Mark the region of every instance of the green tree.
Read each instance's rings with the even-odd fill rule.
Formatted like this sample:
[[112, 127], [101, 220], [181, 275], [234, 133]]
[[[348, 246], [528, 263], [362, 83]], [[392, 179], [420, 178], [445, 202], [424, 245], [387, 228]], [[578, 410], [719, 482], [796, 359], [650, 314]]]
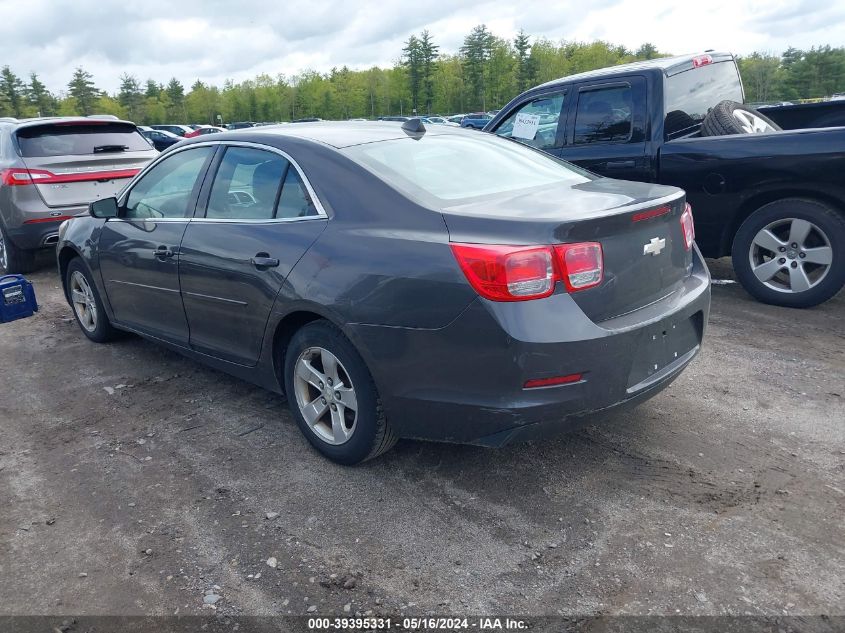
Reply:
[[23, 110], [25, 105], [25, 85], [21, 79], [11, 71], [10, 67], [6, 64], [0, 72], [0, 91], [4, 97], [4, 101], [12, 116], [17, 117], [23, 116]]
[[169, 104], [167, 114], [170, 120], [181, 123], [187, 123], [184, 103], [185, 99], [184, 86], [175, 77], [170, 79], [164, 91], [167, 97]]
[[660, 54], [656, 46], [650, 43], [644, 43], [639, 47], [635, 53], [636, 58], [642, 60], [648, 60], [656, 58], [660, 56]]
[[421, 45], [420, 41], [415, 35], [411, 35], [403, 48], [403, 52], [402, 63], [407, 71], [408, 85], [411, 94], [412, 108], [417, 109], [419, 100], [420, 89], [423, 73], [423, 63]]
[[536, 60], [531, 55], [531, 46], [529, 36], [522, 29], [514, 39], [513, 45], [516, 55], [516, 90], [521, 93], [534, 85], [536, 81]]
[[487, 64], [490, 59], [495, 38], [484, 24], [475, 27], [465, 39], [460, 51], [463, 61], [465, 78], [469, 81], [471, 100], [469, 104], [472, 109], [480, 106], [481, 110], [486, 110], [486, 84], [488, 76]]
[[120, 86], [118, 96], [118, 101], [123, 108], [128, 118], [133, 121], [143, 121], [143, 115], [144, 95], [141, 89], [141, 85], [137, 78], [124, 72], [120, 78]]
[[100, 91], [95, 86], [92, 75], [86, 71], [81, 67], [77, 67], [68, 86], [70, 97], [74, 99], [78, 113], [86, 116], [94, 113], [94, 108], [100, 95]]
[[35, 72], [31, 72], [29, 84], [26, 87], [26, 99], [34, 115], [39, 116], [54, 116], [58, 109], [58, 104], [54, 95], [49, 92], [45, 85], [40, 80]]
[[776, 56], [769, 54], [755, 52], [747, 57], [739, 58], [739, 67], [746, 95], [746, 100], [750, 102], [765, 102], [777, 99], [781, 92], [780, 84], [782, 74], [780, 70], [780, 59]]
[[420, 80], [425, 112], [430, 115], [434, 96], [434, 84], [433, 77], [435, 69], [435, 64], [438, 57], [439, 46], [434, 43], [431, 35], [428, 30], [423, 30], [419, 39], [419, 47], [421, 70]]

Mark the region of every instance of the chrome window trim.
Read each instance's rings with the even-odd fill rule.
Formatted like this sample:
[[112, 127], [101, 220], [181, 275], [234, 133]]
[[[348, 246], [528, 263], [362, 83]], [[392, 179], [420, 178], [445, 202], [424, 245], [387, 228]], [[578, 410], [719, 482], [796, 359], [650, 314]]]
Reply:
[[115, 220], [131, 222], [143, 221], [166, 222], [189, 222], [212, 223], [247, 224], [269, 224], [327, 219], [329, 216], [301, 167], [287, 152], [274, 147], [254, 142], [234, 140], [230, 141], [216, 139], [197, 143], [192, 143], [183, 147], [172, 150], [152, 161], [136, 175], [132, 182], [120, 196], [119, 201], [120, 207], [124, 204], [136, 182], [143, 178], [146, 173], [167, 158], [177, 153], [198, 147], [238, 146], [273, 152], [282, 156], [295, 168], [309, 195], [317, 211], [317, 215], [289, 218], [253, 219], [230, 219], [197, 217], [173, 218], [109, 218]]

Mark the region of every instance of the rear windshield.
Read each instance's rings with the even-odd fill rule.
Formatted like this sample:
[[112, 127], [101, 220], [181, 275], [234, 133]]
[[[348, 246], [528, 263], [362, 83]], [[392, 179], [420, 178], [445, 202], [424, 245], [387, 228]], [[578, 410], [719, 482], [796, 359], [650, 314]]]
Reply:
[[151, 151], [150, 145], [132, 124], [108, 123], [52, 124], [21, 128], [17, 133], [18, 142], [23, 157], [45, 157], [71, 155], [85, 155], [139, 151]]
[[702, 122], [711, 107], [724, 100], [743, 102], [742, 88], [736, 65], [733, 61], [714, 63], [682, 72], [666, 78], [665, 109], [666, 113], [665, 132], [669, 139], [681, 135]]
[[451, 134], [425, 135], [419, 139], [406, 138], [365, 144], [350, 147], [343, 151], [352, 159], [368, 168], [395, 188], [409, 196], [427, 202], [449, 203], [488, 195], [515, 192], [544, 186], [562, 184], [579, 184], [594, 179], [592, 175], [569, 164], [516, 142], [485, 134], [478, 133], [473, 135]]

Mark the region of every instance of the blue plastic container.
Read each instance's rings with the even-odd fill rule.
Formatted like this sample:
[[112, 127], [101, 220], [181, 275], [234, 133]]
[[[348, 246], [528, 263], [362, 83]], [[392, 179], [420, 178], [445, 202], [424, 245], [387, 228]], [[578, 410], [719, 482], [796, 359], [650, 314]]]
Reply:
[[39, 310], [32, 284], [21, 275], [6, 275], [0, 277], [0, 324], [31, 316]]

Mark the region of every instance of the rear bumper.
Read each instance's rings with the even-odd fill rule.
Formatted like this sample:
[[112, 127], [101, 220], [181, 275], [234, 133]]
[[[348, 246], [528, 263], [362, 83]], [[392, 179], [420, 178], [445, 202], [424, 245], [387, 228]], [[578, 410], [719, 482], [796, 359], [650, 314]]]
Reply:
[[[513, 441], [572, 429], [589, 420], [589, 415], [618, 407], [633, 406], [653, 396], [671, 383], [699, 351], [710, 308], [709, 272], [696, 249], [692, 274], [677, 292], [636, 312], [597, 324], [588, 319], [569, 295], [560, 292], [544, 300], [500, 304], [477, 299], [451, 325], [434, 331], [359, 325], [350, 327], [350, 335], [364, 354], [378, 386], [389, 422], [400, 437], [500, 446]], [[576, 374], [584, 375], [579, 382], [552, 387], [523, 389], [526, 380]]]
[[58, 241], [58, 232], [61, 224], [67, 216], [74, 216], [87, 213], [87, 205], [63, 208], [52, 208], [48, 210], [36, 212], [20, 212], [15, 224], [6, 223], [6, 233], [15, 245], [19, 248], [28, 250], [54, 247]]

